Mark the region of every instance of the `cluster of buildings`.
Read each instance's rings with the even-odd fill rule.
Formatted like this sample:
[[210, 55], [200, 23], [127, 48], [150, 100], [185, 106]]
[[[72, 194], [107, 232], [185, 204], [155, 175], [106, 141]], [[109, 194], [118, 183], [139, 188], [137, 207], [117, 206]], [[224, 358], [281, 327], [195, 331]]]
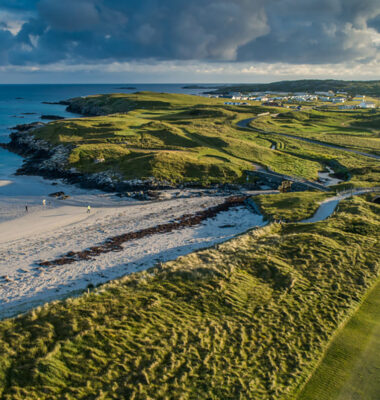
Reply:
[[237, 102], [226, 102], [223, 104], [228, 105], [233, 105], [238, 106], [245, 105], [249, 105], [249, 103], [243, 102], [245, 103]]
[[[232, 93], [220, 95], [212, 95], [209, 97], [218, 98], [225, 98], [231, 100], [225, 102], [226, 105], [243, 106], [249, 105], [248, 101], [260, 101], [265, 106], [288, 107], [284, 104], [298, 104], [302, 102], [325, 102], [340, 105], [339, 109], [356, 109], [360, 108], [365, 109], [371, 109], [376, 108], [376, 103], [365, 101], [365, 95], [358, 95], [354, 97], [350, 97], [347, 92], [341, 91], [334, 92], [330, 90], [331, 91], [317, 91], [313, 94], [301, 92], [289, 93], [283, 93], [267, 91], [265, 92], [257, 92], [245, 94], [239, 93]], [[354, 104], [344, 105], [348, 101], [358, 102], [358, 104]]]
[[374, 109], [376, 108], [376, 104], [372, 102], [368, 102], [362, 101], [362, 102], [358, 104], [355, 104], [340, 106], [339, 109]]

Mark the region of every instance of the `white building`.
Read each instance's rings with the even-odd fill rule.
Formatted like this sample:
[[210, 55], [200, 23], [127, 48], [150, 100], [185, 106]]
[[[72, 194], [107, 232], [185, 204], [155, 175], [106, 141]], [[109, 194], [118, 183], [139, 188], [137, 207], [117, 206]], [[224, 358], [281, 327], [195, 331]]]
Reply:
[[372, 109], [376, 108], [375, 103], [371, 102], [363, 102], [365, 101], [361, 102], [358, 106], [359, 108], [368, 109]]
[[223, 104], [228, 105], [232, 105], [236, 106], [249, 105], [248, 103], [244, 102], [245, 103], [237, 102], [226, 102]]
[[332, 100], [334, 104], [335, 103], [343, 103], [347, 100], [346, 99], [342, 97], [338, 97], [336, 98], [335, 98]]

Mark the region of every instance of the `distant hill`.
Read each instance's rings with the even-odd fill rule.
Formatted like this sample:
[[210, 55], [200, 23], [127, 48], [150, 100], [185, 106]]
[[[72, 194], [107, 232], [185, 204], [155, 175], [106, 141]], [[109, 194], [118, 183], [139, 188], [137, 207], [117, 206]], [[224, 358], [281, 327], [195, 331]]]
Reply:
[[337, 91], [345, 91], [352, 95], [360, 94], [369, 96], [380, 97], [380, 80], [366, 81], [355, 81], [333, 80], [298, 80], [294, 81], [284, 81], [262, 84], [261, 83], [253, 84], [228, 85], [219, 87], [213, 93], [225, 93], [234, 91], [243, 93], [259, 91], [299, 92], [305, 92], [326, 91], [330, 90]]

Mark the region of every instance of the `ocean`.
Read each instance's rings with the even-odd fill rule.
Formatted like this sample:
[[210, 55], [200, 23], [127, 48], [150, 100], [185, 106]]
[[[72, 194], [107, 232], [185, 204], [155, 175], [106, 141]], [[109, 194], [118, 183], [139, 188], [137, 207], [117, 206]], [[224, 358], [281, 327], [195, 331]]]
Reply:
[[[115, 93], [132, 93], [138, 91], [149, 91], [169, 93], [175, 93], [198, 94], [206, 89], [183, 89], [184, 84], [134, 84], [130, 85], [122, 84], [79, 84], [71, 85], [63, 84], [61, 85], [0, 85], [0, 142], [5, 143], [9, 141], [10, 128], [16, 125], [29, 123], [41, 120], [40, 116], [46, 114], [70, 117], [74, 115], [65, 111], [65, 106], [48, 104], [43, 104], [43, 102], [55, 102], [75, 97], [98, 94]], [[11, 179], [13, 175], [22, 163], [22, 158], [1, 148], [0, 149], [0, 181]], [[135, 89], [120, 89], [129, 86]]]

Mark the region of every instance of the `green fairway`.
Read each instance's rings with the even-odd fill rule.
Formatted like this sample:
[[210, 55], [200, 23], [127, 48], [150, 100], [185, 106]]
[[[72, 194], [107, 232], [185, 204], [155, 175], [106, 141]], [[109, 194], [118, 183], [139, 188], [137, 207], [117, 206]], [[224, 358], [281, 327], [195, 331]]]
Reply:
[[318, 111], [314, 110], [298, 111], [281, 111], [277, 116], [263, 116], [256, 119], [251, 122], [251, 127], [267, 132], [273, 132], [284, 133], [311, 139], [360, 151], [376, 154], [380, 155], [380, 111], [375, 112], [366, 110], [358, 110], [346, 111], [332, 110]]
[[[378, 186], [380, 181], [380, 164], [379, 160], [373, 159], [356, 154], [342, 151], [316, 144], [305, 142], [271, 133], [263, 133], [259, 136], [270, 138], [276, 146], [283, 153], [289, 154], [310, 160], [318, 161], [323, 164], [331, 167], [335, 172], [338, 177], [344, 180], [349, 180], [349, 184], [353, 186], [362, 187]], [[344, 183], [340, 186], [346, 186]]]
[[337, 335], [329, 347], [320, 364], [296, 400], [378, 400], [380, 395], [380, 282], [378, 282], [355, 314]]

